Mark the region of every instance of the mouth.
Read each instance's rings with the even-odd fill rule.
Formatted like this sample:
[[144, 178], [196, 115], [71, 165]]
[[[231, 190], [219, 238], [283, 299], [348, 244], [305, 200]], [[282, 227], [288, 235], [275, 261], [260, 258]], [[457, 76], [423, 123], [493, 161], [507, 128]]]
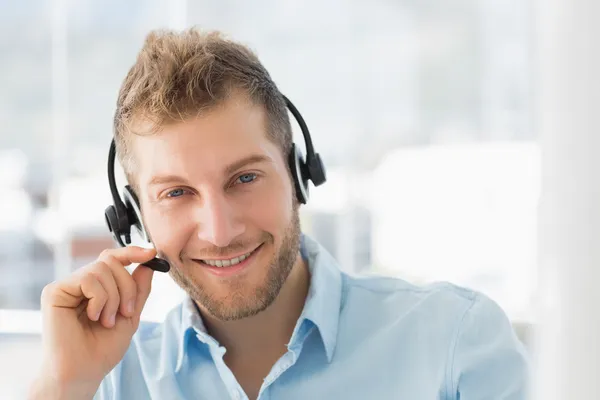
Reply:
[[193, 261], [214, 274], [221, 276], [231, 275], [241, 271], [250, 265], [262, 248], [263, 243], [251, 251], [228, 259], [193, 259]]

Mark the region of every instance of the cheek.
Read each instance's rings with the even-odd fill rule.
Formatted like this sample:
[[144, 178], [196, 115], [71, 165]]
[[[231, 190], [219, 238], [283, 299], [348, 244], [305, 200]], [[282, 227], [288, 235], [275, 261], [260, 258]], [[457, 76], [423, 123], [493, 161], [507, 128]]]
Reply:
[[154, 209], [149, 211], [145, 215], [145, 225], [150, 235], [155, 246], [161, 251], [172, 257], [174, 253], [178, 254], [187, 242], [194, 228], [190, 218], [183, 218], [172, 212], [167, 212]]
[[292, 200], [286, 189], [285, 185], [278, 185], [271, 190], [265, 191], [259, 196], [252, 201], [249, 208], [247, 204], [244, 212], [240, 215], [244, 215], [247, 225], [251, 225], [260, 230], [272, 234], [277, 240], [283, 230], [287, 228], [292, 217]]

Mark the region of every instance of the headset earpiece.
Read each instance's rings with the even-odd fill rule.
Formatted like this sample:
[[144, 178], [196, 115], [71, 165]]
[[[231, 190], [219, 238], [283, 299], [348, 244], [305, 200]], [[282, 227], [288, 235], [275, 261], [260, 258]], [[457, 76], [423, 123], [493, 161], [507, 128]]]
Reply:
[[115, 207], [116, 206], [110, 205], [105, 210], [105, 220], [109, 230], [113, 236], [116, 241], [123, 246], [122, 240], [120, 234], [119, 222]]
[[128, 217], [128, 224], [136, 228], [142, 239], [149, 243], [150, 243], [150, 239], [148, 234], [142, 222], [142, 216], [139, 201], [137, 196], [133, 190], [130, 185], [126, 185], [123, 192], [123, 197]]
[[[124, 247], [131, 242], [130, 231], [130, 226], [128, 221], [127, 214], [126, 210], [118, 211], [118, 206], [113, 205], [106, 207], [105, 214], [105, 220], [109, 229], [113, 236], [113, 237], [120, 245]], [[125, 237], [125, 241], [123, 241], [123, 237]]]
[[294, 183], [296, 195], [299, 202], [303, 204], [307, 203], [309, 196], [309, 189], [307, 175], [307, 168], [302, 154], [299, 148], [293, 143], [288, 159], [289, 166]]
[[319, 154], [315, 153], [313, 159], [309, 158], [307, 161], [307, 166], [310, 179], [313, 182], [314, 186], [318, 186], [322, 184], [326, 181], [326, 172], [324, 164]]

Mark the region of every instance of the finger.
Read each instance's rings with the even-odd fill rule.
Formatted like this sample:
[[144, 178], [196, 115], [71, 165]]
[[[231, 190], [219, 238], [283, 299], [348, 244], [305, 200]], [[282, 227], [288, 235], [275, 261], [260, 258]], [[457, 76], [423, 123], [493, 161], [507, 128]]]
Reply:
[[[62, 281], [53, 282], [45, 286], [41, 294], [41, 306], [43, 310], [53, 307], [73, 308], [74, 309], [80, 306], [87, 298], [82, 292], [81, 283], [83, 276], [93, 269], [96, 264], [91, 264], [80, 269]], [[133, 263], [142, 263], [151, 259], [156, 255], [156, 249], [146, 249], [135, 246], [108, 250], [103, 251], [103, 256], [112, 255], [124, 266]], [[111, 286], [107, 280], [107, 286]]]
[[120, 304], [118, 308], [121, 314], [126, 317], [132, 317], [135, 306], [135, 300], [137, 293], [137, 286], [131, 275], [117, 259], [117, 258], [111, 255], [106, 255], [102, 261], [107, 264], [110, 268], [117, 285], [120, 299]]
[[90, 269], [90, 273], [94, 275], [101, 284], [108, 295], [108, 297], [101, 314], [100, 320], [105, 327], [110, 328], [114, 326], [116, 315], [120, 302], [120, 298], [118, 288], [114, 277], [110, 267], [106, 263], [99, 261]]
[[82, 293], [80, 279], [79, 277], [71, 276], [66, 281], [52, 282], [44, 287], [41, 294], [41, 308], [44, 310], [54, 307], [61, 308], [75, 308], [79, 306], [85, 298], [84, 294]]
[[151, 259], [156, 255], [156, 249], [146, 249], [141, 247], [135, 246], [127, 246], [129, 247], [124, 247], [112, 249], [107, 249], [103, 251], [100, 255], [98, 259], [103, 260], [110, 256], [116, 258], [123, 266], [127, 266], [133, 263], [142, 263]]
[[101, 313], [108, 299], [108, 294], [96, 276], [92, 274], [86, 274], [82, 277], [80, 286], [84, 296], [89, 299], [86, 309], [88, 318], [93, 321], [98, 321]]
[[[96, 321], [108, 297], [104, 288], [94, 275], [82, 270], [80, 270], [70, 276], [65, 280], [48, 284], [42, 291], [41, 302], [42, 311], [46, 311], [52, 308], [67, 308], [76, 309], [81, 306], [87, 308], [88, 317], [92, 320]], [[88, 304], [83, 304], [84, 300], [88, 300]]]
[[138, 265], [132, 274], [132, 277], [136, 283], [137, 289], [137, 295], [135, 305], [135, 315], [139, 316], [140, 315], [147, 300], [151, 291], [152, 278], [154, 271], [148, 267], [143, 265]]

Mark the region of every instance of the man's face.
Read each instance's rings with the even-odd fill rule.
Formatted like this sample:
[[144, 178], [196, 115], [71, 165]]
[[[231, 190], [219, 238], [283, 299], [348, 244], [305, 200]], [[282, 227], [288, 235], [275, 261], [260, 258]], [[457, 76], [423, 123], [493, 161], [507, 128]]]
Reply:
[[133, 154], [136, 161], [136, 177], [145, 225], [160, 255], [171, 263], [171, 276], [204, 309], [219, 319], [232, 320], [254, 315], [268, 307], [278, 294], [299, 255], [299, 242], [300, 230], [297, 207], [285, 160], [278, 146], [269, 140], [266, 133], [266, 114], [262, 107], [253, 105], [239, 97], [232, 97], [228, 102], [196, 119], [167, 126], [157, 135], [136, 137], [133, 143]]

